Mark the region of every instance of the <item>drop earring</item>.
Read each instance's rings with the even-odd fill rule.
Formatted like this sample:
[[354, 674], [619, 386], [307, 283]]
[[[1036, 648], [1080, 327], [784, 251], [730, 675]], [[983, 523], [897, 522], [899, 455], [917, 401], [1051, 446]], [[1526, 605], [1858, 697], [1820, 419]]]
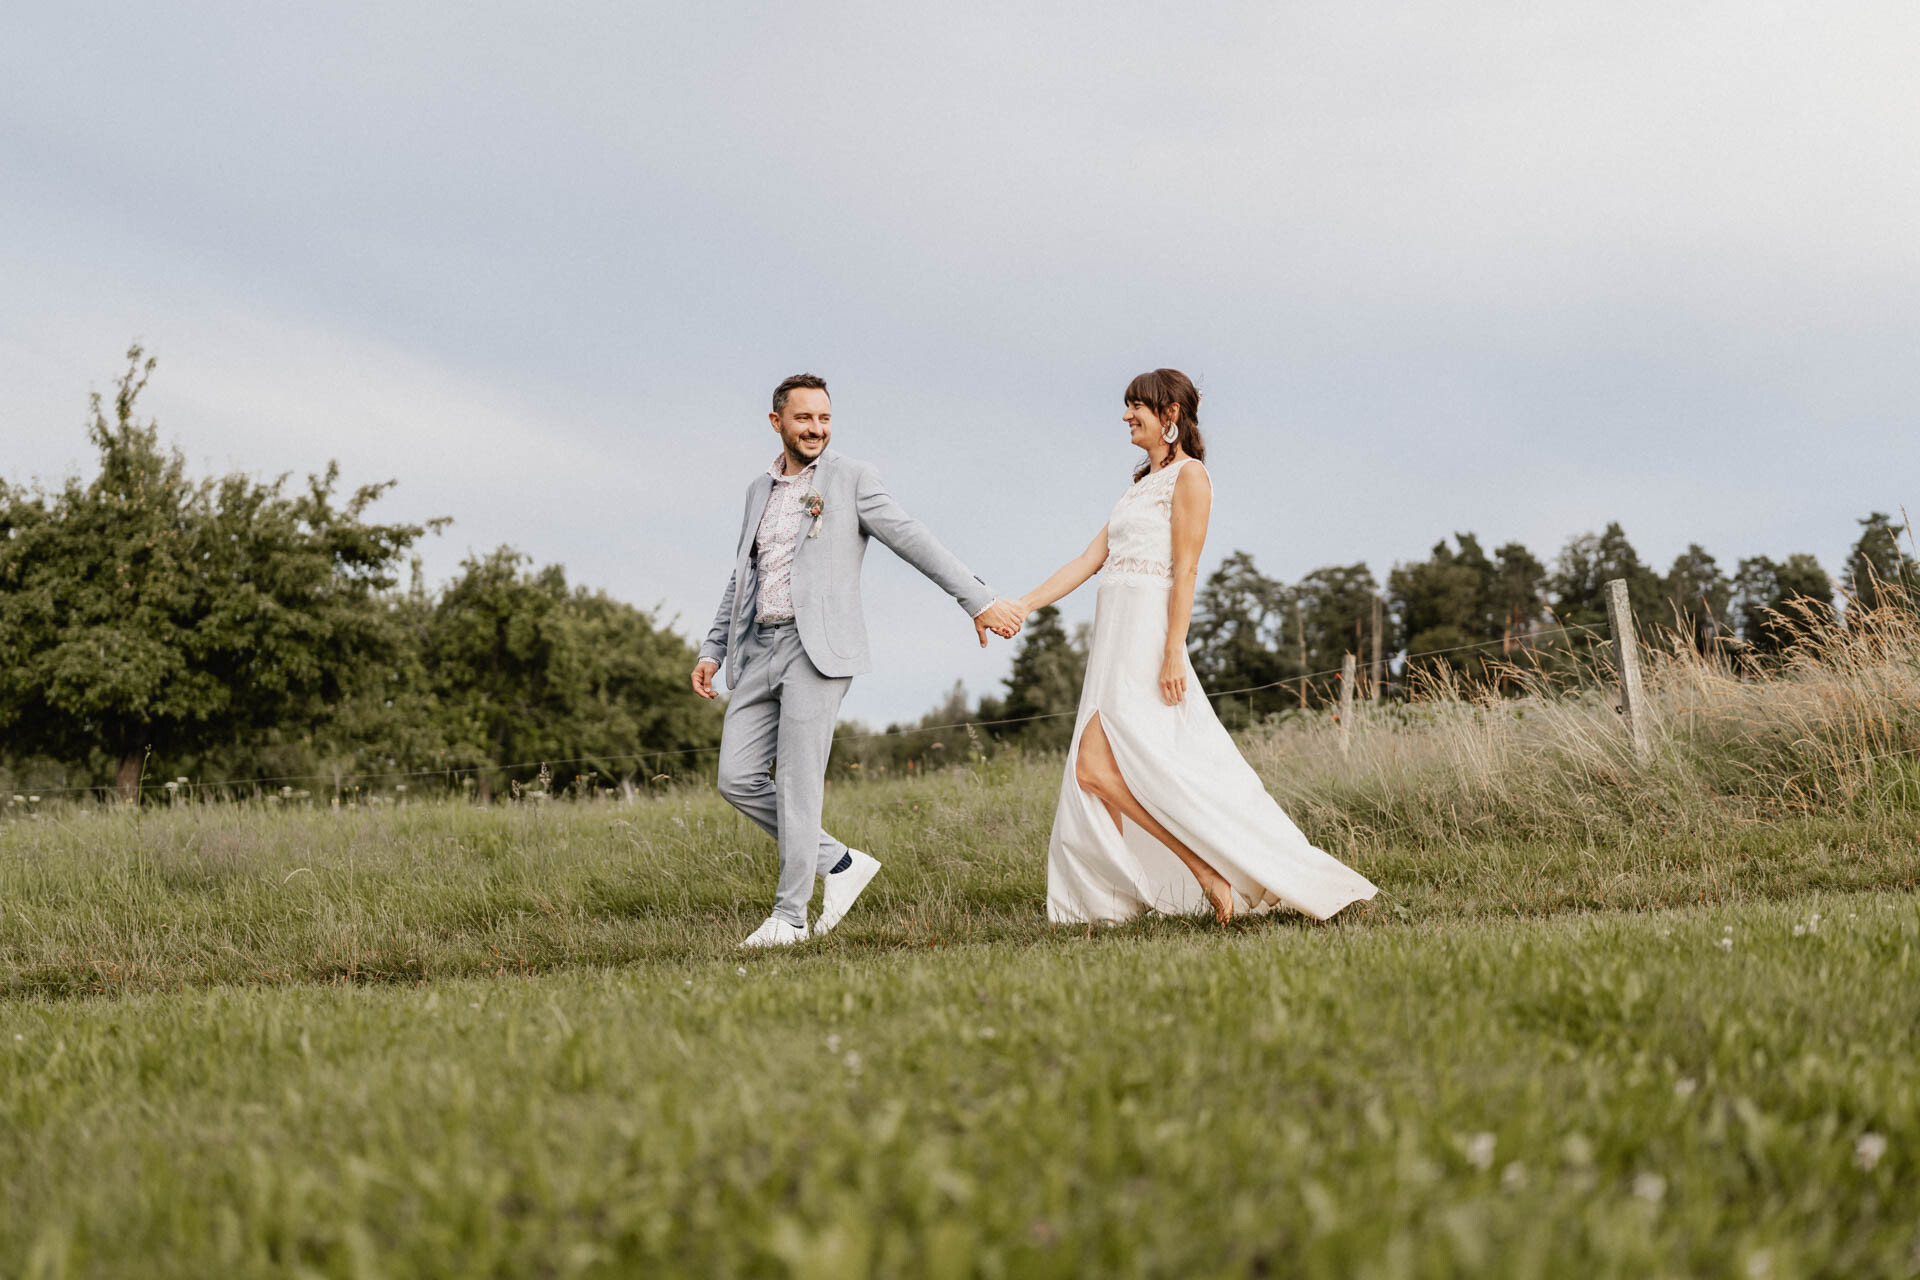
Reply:
[[1179, 429], [1177, 421], [1169, 423], [1163, 430], [1161, 436], [1164, 442], [1171, 445], [1177, 441], [1179, 436]]

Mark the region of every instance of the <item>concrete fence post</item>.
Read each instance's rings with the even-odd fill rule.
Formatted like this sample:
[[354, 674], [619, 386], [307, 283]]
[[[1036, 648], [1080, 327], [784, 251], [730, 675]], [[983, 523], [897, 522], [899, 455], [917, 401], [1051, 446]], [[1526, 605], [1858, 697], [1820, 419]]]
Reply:
[[1356, 655], [1350, 652], [1344, 654], [1340, 694], [1339, 733], [1339, 749], [1343, 755], [1350, 751], [1357, 665]]
[[1627, 581], [1615, 578], [1607, 583], [1607, 603], [1615, 659], [1620, 681], [1621, 709], [1635, 755], [1644, 758], [1651, 749], [1649, 712], [1642, 682], [1637, 635], [1629, 598]]

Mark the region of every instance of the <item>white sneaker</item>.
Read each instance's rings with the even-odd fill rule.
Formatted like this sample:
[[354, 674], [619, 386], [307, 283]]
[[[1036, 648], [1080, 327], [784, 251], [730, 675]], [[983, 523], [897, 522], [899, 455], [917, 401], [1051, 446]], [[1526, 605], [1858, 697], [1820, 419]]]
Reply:
[[882, 864], [868, 854], [849, 848], [848, 854], [852, 861], [845, 870], [825, 876], [825, 890], [821, 913], [814, 927], [815, 934], [824, 935], [838, 924], [881, 868]]
[[792, 945], [807, 940], [810, 932], [805, 928], [792, 925], [776, 916], [771, 916], [739, 945], [743, 949], [752, 949]]

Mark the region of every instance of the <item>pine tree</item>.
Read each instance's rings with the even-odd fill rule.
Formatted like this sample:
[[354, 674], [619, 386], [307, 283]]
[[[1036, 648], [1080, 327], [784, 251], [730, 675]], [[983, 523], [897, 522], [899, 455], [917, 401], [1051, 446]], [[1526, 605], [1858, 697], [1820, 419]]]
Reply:
[[1732, 635], [1732, 605], [1734, 585], [1720, 570], [1714, 557], [1697, 544], [1691, 544], [1685, 553], [1675, 559], [1664, 581], [1665, 609], [1659, 619], [1648, 619], [1650, 624], [1657, 627], [1670, 627], [1699, 653], [1712, 653], [1718, 650], [1721, 640]]
[[1259, 573], [1251, 556], [1239, 550], [1228, 556], [1197, 592], [1189, 637], [1190, 657], [1202, 687], [1212, 694], [1253, 689], [1215, 702], [1222, 720], [1231, 727], [1240, 728], [1256, 718], [1285, 709], [1293, 693], [1282, 683], [1300, 675], [1297, 652], [1287, 636], [1290, 600], [1286, 585]]
[[1896, 524], [1886, 513], [1874, 512], [1859, 522], [1863, 530], [1849, 557], [1845, 578], [1849, 605], [1869, 612], [1888, 607], [1920, 613], [1920, 565], [1901, 548], [1901, 537], [1909, 532], [1906, 524]]
[[1750, 656], [1763, 660], [1787, 649], [1798, 630], [1830, 623], [1833, 616], [1833, 590], [1830, 578], [1811, 554], [1797, 553], [1780, 563], [1763, 556], [1743, 559], [1738, 564], [1732, 586], [1732, 610], [1740, 640]]
[[1069, 636], [1061, 622], [1058, 607], [1048, 605], [1032, 613], [1021, 633], [1019, 648], [1013, 660], [1002, 708], [1005, 718], [1027, 722], [1009, 726], [1007, 736], [1029, 746], [1061, 746], [1070, 739], [1086, 663], [1085, 639]]
[[1347, 652], [1359, 656], [1369, 651], [1368, 635], [1378, 583], [1364, 562], [1349, 565], [1324, 567], [1307, 574], [1293, 591], [1298, 610], [1297, 623], [1302, 639], [1309, 700], [1318, 704], [1338, 699], [1338, 673]]
[[1619, 523], [1610, 523], [1601, 534], [1576, 535], [1564, 546], [1549, 584], [1553, 599], [1553, 612], [1560, 626], [1577, 629], [1566, 646], [1575, 649], [1589, 649], [1605, 643], [1608, 636], [1607, 583], [1618, 578], [1627, 581], [1629, 604], [1640, 626], [1648, 626], [1659, 617], [1665, 601], [1664, 586], [1659, 576], [1642, 562]]
[[1471, 676], [1484, 674], [1487, 664], [1499, 658], [1493, 642], [1501, 638], [1504, 619], [1496, 598], [1500, 569], [1486, 556], [1473, 533], [1455, 533], [1455, 548], [1450, 549], [1444, 541], [1435, 545], [1426, 561], [1396, 566], [1389, 576], [1388, 593], [1400, 626], [1406, 636], [1407, 663], [1415, 670], [1446, 668]]

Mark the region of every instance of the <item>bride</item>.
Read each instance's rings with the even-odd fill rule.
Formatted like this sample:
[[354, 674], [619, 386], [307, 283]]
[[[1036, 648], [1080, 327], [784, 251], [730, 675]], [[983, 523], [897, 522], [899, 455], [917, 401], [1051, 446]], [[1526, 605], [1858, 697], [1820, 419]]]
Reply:
[[1197, 572], [1212, 502], [1199, 427], [1199, 393], [1178, 370], [1160, 369], [1136, 377], [1126, 388], [1123, 420], [1146, 459], [1087, 549], [1016, 603], [1021, 617], [1066, 596], [1098, 572], [1102, 573], [1086, 674], [1049, 846], [1047, 910], [1054, 923], [1121, 922], [1143, 913], [1192, 914], [1211, 908], [1218, 921], [1284, 906], [1321, 920], [1377, 893], [1374, 884], [1310, 843], [1271, 797], [1219, 722], [1192, 672], [1186, 650]]

